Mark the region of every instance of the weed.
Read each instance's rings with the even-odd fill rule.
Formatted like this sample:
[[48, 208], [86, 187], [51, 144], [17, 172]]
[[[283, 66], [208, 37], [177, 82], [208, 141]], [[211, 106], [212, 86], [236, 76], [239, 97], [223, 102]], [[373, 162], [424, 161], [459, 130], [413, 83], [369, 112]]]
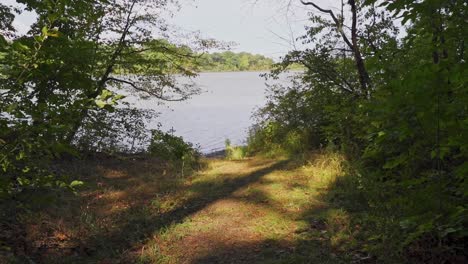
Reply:
[[229, 160], [241, 160], [246, 158], [247, 154], [247, 148], [243, 146], [232, 146], [230, 141], [228, 138], [225, 143], [226, 149], [226, 158]]

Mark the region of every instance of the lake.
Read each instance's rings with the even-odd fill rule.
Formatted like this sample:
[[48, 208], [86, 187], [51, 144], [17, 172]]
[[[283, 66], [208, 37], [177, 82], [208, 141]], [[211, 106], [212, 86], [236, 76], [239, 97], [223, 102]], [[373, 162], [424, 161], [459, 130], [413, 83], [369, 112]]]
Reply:
[[[160, 115], [153, 124], [149, 124], [149, 128], [157, 128], [159, 122], [163, 131], [174, 130], [174, 135], [181, 136], [187, 141], [199, 146], [202, 153], [208, 153], [224, 149], [227, 138], [235, 145], [245, 144], [248, 133], [248, 129], [253, 123], [251, 116], [254, 111], [266, 103], [266, 79], [260, 76], [261, 72], [223, 72], [221, 73], [202, 73], [194, 80], [202, 93], [182, 102], [167, 102], [163, 107], [153, 100], [140, 100], [137, 105], [144, 108], [156, 110]], [[280, 82], [286, 82], [288, 78], [283, 78]], [[274, 81], [268, 81], [271, 85]]]

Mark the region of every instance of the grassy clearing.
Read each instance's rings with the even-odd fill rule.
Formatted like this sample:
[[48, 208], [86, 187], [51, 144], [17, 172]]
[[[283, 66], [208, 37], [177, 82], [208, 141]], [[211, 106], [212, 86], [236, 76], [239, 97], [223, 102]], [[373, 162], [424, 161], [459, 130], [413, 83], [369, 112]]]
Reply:
[[[183, 221], [156, 235], [147, 244], [140, 257], [141, 263], [333, 263], [348, 262], [353, 256], [348, 252], [344, 253], [342, 245], [353, 241], [354, 234], [350, 230], [349, 216], [345, 212], [331, 207], [322, 199], [322, 195], [327, 189], [343, 172], [341, 156], [333, 154], [313, 154], [308, 159], [307, 164], [289, 161], [275, 161], [267, 159], [257, 158], [241, 161], [211, 160], [209, 169], [199, 174], [192, 182], [204, 185], [215, 182], [228, 183], [237, 179], [246, 179], [244, 183], [233, 190], [220, 189], [225, 195], [194, 214], [187, 216]], [[246, 180], [254, 174], [255, 180]], [[152, 249], [158, 247], [157, 251]]]
[[237, 161], [209, 159], [205, 169], [189, 177], [181, 178], [159, 162], [149, 160], [123, 161], [107, 160], [73, 165], [74, 173], [88, 183], [78, 196], [67, 196], [64, 202], [39, 214], [32, 214], [25, 220], [35, 260], [48, 263], [276, 263], [347, 263], [355, 256], [351, 254], [355, 236], [348, 212], [333, 207], [324, 199], [329, 187], [343, 174], [342, 159], [339, 155], [315, 153], [306, 158], [308, 163], [260, 158], [254, 158]]

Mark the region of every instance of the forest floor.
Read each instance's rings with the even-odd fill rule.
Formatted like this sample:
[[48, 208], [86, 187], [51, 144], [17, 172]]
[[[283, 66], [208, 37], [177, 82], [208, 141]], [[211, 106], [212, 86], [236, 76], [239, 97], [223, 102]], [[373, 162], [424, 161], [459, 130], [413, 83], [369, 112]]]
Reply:
[[[87, 183], [85, 189], [61, 204], [30, 219], [26, 233], [34, 251], [34, 259], [40, 263], [348, 263], [365, 257], [345, 246], [353, 243], [358, 226], [351, 226], [349, 214], [329, 202], [329, 188], [342, 173], [341, 156], [316, 153], [307, 158], [307, 163], [281, 159], [251, 158], [239, 161], [229, 161], [221, 159], [207, 159], [205, 168], [191, 176], [171, 176], [167, 168], [156, 166], [157, 162], [139, 161], [118, 162], [112, 161], [83, 165], [75, 164], [76, 169]], [[87, 173], [82, 171], [88, 167]]]
[[[190, 182], [189, 192], [204, 193], [203, 198], [197, 202], [203, 203], [202, 207], [179, 222], [173, 224], [162, 230], [143, 246], [140, 255], [141, 260], [155, 263], [339, 263], [338, 252], [334, 252], [332, 242], [327, 234], [327, 229], [333, 226], [346, 229], [347, 221], [345, 214], [330, 209], [328, 205], [319, 195], [326, 189], [326, 183], [310, 174], [312, 166], [299, 166], [285, 160], [270, 160], [255, 158], [241, 161], [210, 160], [210, 167]], [[349, 239], [343, 236], [335, 239]]]

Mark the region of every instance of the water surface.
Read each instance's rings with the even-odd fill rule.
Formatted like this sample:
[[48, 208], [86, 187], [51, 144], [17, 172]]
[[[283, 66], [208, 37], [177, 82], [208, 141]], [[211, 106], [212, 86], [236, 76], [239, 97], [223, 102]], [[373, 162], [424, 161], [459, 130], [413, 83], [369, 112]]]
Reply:
[[225, 72], [221, 73], [201, 73], [195, 80], [197, 86], [201, 88], [202, 93], [182, 102], [169, 102], [162, 106], [151, 100], [139, 101], [138, 106], [153, 109], [161, 113], [154, 123], [150, 124], [149, 128], [157, 128], [157, 123], [160, 122], [164, 131], [174, 130], [174, 134], [182, 137], [187, 141], [200, 146], [200, 150], [205, 153], [224, 149], [225, 140], [229, 139], [235, 145], [245, 144], [249, 128], [253, 122], [251, 116], [255, 109], [264, 105], [266, 101], [266, 83], [265, 78], [261, 77], [259, 72]]

